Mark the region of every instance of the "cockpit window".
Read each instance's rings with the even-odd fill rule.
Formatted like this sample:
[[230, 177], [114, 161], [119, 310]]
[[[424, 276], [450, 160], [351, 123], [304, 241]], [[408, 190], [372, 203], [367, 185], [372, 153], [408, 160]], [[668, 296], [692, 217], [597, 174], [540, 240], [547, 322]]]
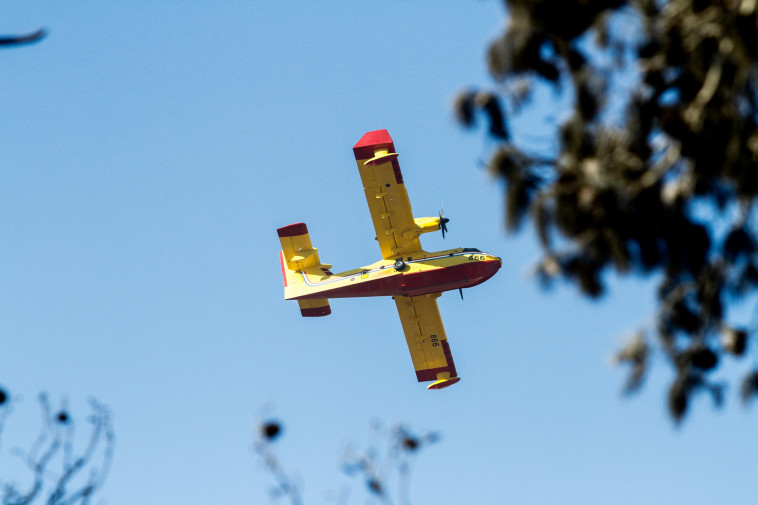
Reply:
[[475, 248], [464, 248], [463, 247], [462, 252], [479, 253], [481, 252], [481, 251]]

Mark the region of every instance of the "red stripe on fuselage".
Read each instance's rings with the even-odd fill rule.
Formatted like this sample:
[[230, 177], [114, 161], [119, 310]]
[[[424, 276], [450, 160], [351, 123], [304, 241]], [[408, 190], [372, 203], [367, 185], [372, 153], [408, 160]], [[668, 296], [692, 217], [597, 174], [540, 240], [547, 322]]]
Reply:
[[458, 265], [419, 272], [402, 274], [396, 274], [373, 279], [363, 279], [355, 275], [349, 285], [328, 289], [319, 289], [315, 287], [313, 293], [297, 297], [301, 299], [312, 298], [335, 298], [381, 296], [417, 296], [470, 287], [477, 285], [493, 276], [500, 267], [500, 262], [496, 260], [474, 261]]

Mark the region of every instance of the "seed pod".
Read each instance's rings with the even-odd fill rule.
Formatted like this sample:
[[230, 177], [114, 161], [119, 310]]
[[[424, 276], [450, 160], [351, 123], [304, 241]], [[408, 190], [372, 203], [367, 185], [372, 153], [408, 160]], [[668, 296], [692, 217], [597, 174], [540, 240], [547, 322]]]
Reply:
[[278, 422], [274, 421], [266, 421], [261, 427], [261, 433], [264, 439], [268, 441], [273, 441], [281, 435], [282, 430], [282, 426]]

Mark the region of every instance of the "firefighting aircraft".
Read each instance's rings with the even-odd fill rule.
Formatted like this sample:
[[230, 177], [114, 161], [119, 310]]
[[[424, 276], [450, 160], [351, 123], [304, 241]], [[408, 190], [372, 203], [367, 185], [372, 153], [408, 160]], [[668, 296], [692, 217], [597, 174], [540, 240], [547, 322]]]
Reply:
[[428, 253], [422, 249], [419, 239], [420, 234], [441, 230], [444, 236], [448, 220], [440, 213], [438, 217], [414, 218], [392, 140], [386, 129], [365, 133], [353, 149], [375, 230], [382, 259], [368, 266], [335, 274], [331, 272], [332, 266], [321, 262], [316, 248], [312, 246], [305, 223], [296, 223], [277, 229], [281, 244], [280, 259], [285, 288], [285, 300], [297, 300], [303, 317], [325, 316], [331, 314], [328, 298], [380, 296], [391, 296], [396, 303], [418, 381], [434, 381], [427, 389], [442, 389], [459, 381], [442, 322], [436, 299], [445, 291], [472, 287], [492, 277], [501, 266], [500, 258], [473, 248], [460, 248]]

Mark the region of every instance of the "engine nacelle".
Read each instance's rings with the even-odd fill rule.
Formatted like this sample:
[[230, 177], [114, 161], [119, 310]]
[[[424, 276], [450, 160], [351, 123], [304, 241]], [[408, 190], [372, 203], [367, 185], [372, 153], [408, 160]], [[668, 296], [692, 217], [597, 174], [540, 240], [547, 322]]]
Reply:
[[415, 218], [414, 221], [416, 227], [411, 230], [405, 231], [403, 235], [405, 239], [413, 239], [424, 233], [434, 232], [440, 230], [440, 217], [423, 217], [421, 218]]

